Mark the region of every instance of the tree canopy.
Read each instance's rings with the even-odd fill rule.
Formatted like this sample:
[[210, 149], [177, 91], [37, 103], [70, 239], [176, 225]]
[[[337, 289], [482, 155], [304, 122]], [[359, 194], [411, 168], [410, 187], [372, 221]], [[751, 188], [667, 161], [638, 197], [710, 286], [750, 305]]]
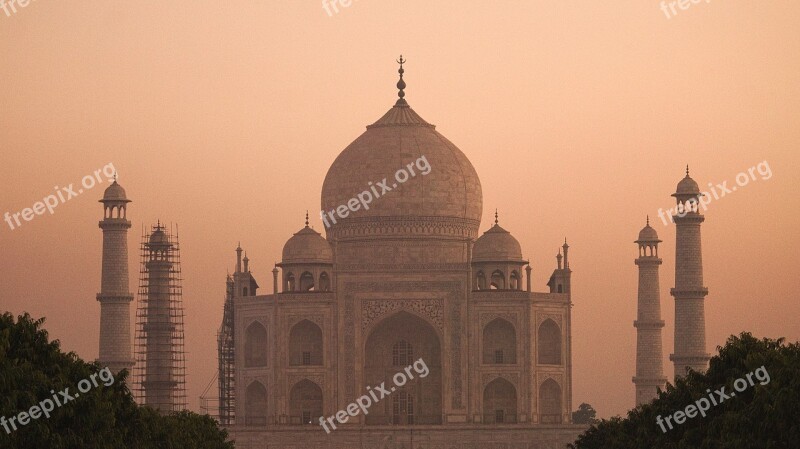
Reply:
[[[17, 321], [9, 312], [0, 316], [0, 419], [4, 418], [10, 432], [0, 425], [0, 447], [10, 449], [48, 448], [55, 449], [117, 449], [121, 448], [142, 449], [233, 449], [233, 443], [227, 441], [227, 432], [219, 428], [212, 418], [188, 412], [166, 415], [136, 404], [126, 384], [127, 371], [123, 370], [112, 382], [100, 383], [78, 397], [76, 393], [79, 382], [101, 372], [105, 368], [96, 363], [83, 362], [76, 354], [61, 352], [59, 341], [49, 341], [47, 331], [42, 328], [43, 318], [34, 321], [28, 314], [20, 315]], [[15, 422], [16, 430], [7, 421], [47, 399], [58, 397], [65, 388], [69, 388], [69, 394], [76, 397], [49, 411], [49, 417], [42, 415], [24, 425]]]
[[592, 405], [585, 403], [581, 403], [577, 410], [572, 413], [572, 420], [573, 424], [594, 424], [600, 421], [596, 417], [596, 412]]
[[[741, 449], [752, 448], [767, 449], [800, 448], [800, 343], [785, 344], [783, 339], [757, 339], [749, 333], [743, 333], [738, 336], [731, 336], [723, 347], [719, 347], [719, 354], [711, 359], [708, 370], [704, 373], [690, 372], [673, 385], [669, 384], [653, 402], [639, 406], [628, 412], [627, 418], [615, 417], [592, 426], [577, 440], [573, 448], [586, 449], [695, 448], [705, 449], [720, 448]], [[718, 405], [711, 405], [703, 417], [699, 413], [679, 424], [672, 420], [672, 429], [665, 425], [661, 427], [657, 421], [659, 416], [663, 420], [679, 411], [683, 412], [703, 398], [708, 399], [713, 396]], [[741, 391], [734, 389], [734, 383], [749, 374], [754, 383]], [[716, 391], [725, 386], [724, 394], [730, 397], [720, 402]], [[760, 377], [754, 379], [752, 374], [760, 369]]]

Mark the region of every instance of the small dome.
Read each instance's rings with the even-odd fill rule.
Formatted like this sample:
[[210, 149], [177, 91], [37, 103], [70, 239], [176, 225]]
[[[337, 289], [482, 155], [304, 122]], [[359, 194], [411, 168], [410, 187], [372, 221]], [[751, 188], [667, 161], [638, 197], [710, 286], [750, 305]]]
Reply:
[[286, 243], [283, 249], [282, 258], [282, 263], [332, 263], [333, 260], [332, 251], [328, 241], [310, 227], [306, 226], [298, 232], [293, 235]]
[[648, 224], [640, 231], [637, 242], [661, 242], [658, 237], [656, 230]]
[[105, 190], [102, 201], [116, 201], [131, 202], [127, 198], [126, 193], [123, 187], [118, 184], [115, 179], [112, 184]]
[[689, 168], [687, 164], [686, 171], [686, 176], [677, 184], [676, 193], [672, 195], [674, 196], [682, 195], [697, 196], [701, 193], [698, 185], [689, 175]]
[[520, 244], [511, 234], [496, 223], [496, 224], [475, 241], [473, 251], [472, 262], [505, 262], [510, 261], [523, 263], [522, 253]]
[[163, 227], [157, 226], [150, 236], [149, 241], [149, 245], [170, 245], [168, 237], [164, 231]]

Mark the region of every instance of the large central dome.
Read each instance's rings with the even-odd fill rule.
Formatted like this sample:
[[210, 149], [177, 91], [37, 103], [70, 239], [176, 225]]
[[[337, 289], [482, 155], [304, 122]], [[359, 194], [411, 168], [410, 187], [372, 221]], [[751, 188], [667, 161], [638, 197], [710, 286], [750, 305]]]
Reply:
[[[472, 164], [458, 148], [416, 113], [404, 99], [402, 73], [401, 69], [399, 100], [392, 108], [342, 151], [330, 167], [323, 184], [321, 200], [322, 211], [326, 213], [341, 207], [363, 192], [378, 193], [365, 208], [359, 205], [355, 211], [347, 210], [344, 219], [334, 213], [335, 222], [328, 214], [326, 224], [330, 230], [349, 224], [371, 224], [397, 222], [438, 222], [457, 221], [477, 232], [482, 212], [482, 195], [480, 181]], [[396, 176], [397, 170], [404, 170], [410, 176], [403, 182], [404, 175]], [[385, 177], [388, 192], [377, 183], [383, 183]]]

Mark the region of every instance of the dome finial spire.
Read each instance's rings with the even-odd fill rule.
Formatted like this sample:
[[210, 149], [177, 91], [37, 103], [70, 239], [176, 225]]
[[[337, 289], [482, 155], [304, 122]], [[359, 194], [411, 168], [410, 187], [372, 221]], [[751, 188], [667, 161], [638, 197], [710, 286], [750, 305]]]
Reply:
[[649, 226], [649, 215], [648, 213], [646, 220], [646, 225]]
[[307, 209], [305, 216], [305, 227], [308, 227], [309, 225], [309, 216], [308, 211]]
[[498, 211], [496, 208], [495, 213], [495, 225], [498, 225]]
[[406, 106], [408, 105], [404, 97], [405, 95], [404, 90], [406, 85], [403, 79], [404, 70], [403, 65], [406, 61], [401, 54], [399, 59], [395, 61], [400, 65], [398, 72], [399, 74], [399, 80], [396, 85], [399, 90], [398, 95], [399, 98], [395, 104], [395, 106]]
[[687, 163], [686, 170], [686, 176], [689, 177], [689, 166]]

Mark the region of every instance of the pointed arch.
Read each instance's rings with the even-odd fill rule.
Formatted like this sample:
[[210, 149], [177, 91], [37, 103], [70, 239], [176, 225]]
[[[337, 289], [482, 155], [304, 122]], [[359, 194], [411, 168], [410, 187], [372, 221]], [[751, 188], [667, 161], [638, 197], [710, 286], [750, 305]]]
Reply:
[[296, 282], [294, 274], [292, 272], [288, 272], [286, 275], [285, 286], [284, 291], [287, 292], [292, 292], [296, 291], [295, 286], [296, 286]]
[[323, 394], [320, 386], [308, 379], [303, 379], [295, 384], [291, 389], [289, 397], [290, 419], [290, 424], [301, 425], [315, 424], [323, 414]]
[[307, 365], [317, 366], [323, 364], [323, 338], [322, 331], [318, 325], [306, 319], [304, 319], [293, 326], [290, 331], [289, 340], [289, 364], [293, 366], [300, 366]]
[[306, 271], [301, 274], [299, 282], [299, 290], [304, 292], [309, 291], [314, 291], [314, 277], [310, 272]]
[[516, 364], [516, 332], [514, 326], [508, 321], [502, 318], [496, 318], [490, 322], [484, 327], [482, 336], [483, 352], [483, 364]]
[[[363, 390], [379, 385], [413, 363], [421, 368], [426, 366], [429, 374], [424, 377], [418, 376], [399, 388], [410, 396], [403, 402], [383, 401], [373, 406], [365, 419], [366, 425], [381, 425], [392, 424], [397, 419], [408, 424], [442, 424], [443, 402], [442, 347], [440, 336], [433, 325], [423, 318], [406, 311], [398, 311], [375, 324], [368, 333], [363, 345], [364, 357], [364, 367]], [[402, 368], [394, 365], [403, 361], [410, 362]], [[395, 346], [397, 350], [397, 361], [394, 356]]]
[[486, 277], [483, 271], [478, 271], [476, 275], [476, 290], [485, 290], [486, 288]]
[[504, 273], [500, 270], [495, 270], [491, 276], [491, 281], [490, 288], [495, 289], [502, 290], [506, 288], [505, 277]]
[[553, 320], [548, 318], [542, 322], [538, 329], [537, 342], [538, 364], [562, 365], [562, 352], [561, 331], [559, 327]]
[[246, 328], [245, 335], [244, 354], [245, 368], [254, 367], [262, 367], [267, 365], [267, 344], [268, 338], [266, 329], [259, 321], [255, 321]]
[[552, 379], [548, 379], [539, 387], [539, 399], [540, 421], [543, 424], [560, 424], [562, 421], [562, 390], [558, 383]]
[[513, 423], [517, 423], [517, 391], [513, 384], [506, 379], [498, 377], [487, 385], [484, 389], [483, 396], [483, 422], [492, 424]]
[[250, 426], [262, 426], [266, 425], [267, 411], [267, 392], [265, 386], [258, 381], [254, 381], [246, 388], [245, 399], [245, 425]]
[[322, 272], [320, 275], [319, 282], [319, 286], [318, 290], [324, 292], [330, 291], [331, 290], [330, 285], [330, 280], [329, 276], [327, 272]]

